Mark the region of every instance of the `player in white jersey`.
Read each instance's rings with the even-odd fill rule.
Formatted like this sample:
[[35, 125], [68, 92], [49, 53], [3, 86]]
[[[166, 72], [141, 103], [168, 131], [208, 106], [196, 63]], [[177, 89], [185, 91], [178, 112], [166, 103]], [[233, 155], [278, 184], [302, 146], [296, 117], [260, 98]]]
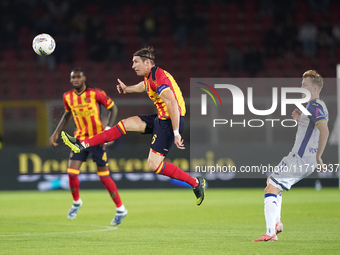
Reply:
[[[253, 240], [255, 242], [278, 241], [277, 234], [283, 231], [283, 225], [280, 220], [282, 197], [281, 191], [290, 189], [292, 185], [311, 174], [315, 168], [323, 168], [323, 162], [321, 157], [324, 151], [328, 139], [329, 133], [327, 122], [328, 122], [328, 111], [324, 102], [319, 99], [320, 92], [323, 86], [323, 80], [320, 74], [313, 70], [308, 70], [303, 75], [302, 88], [307, 89], [311, 94], [311, 98], [306, 107], [308, 111], [311, 115], [306, 115], [296, 108], [291, 115], [298, 123], [298, 128], [293, 148], [288, 156], [284, 157], [271, 176], [267, 179], [267, 186], [264, 191], [265, 195], [264, 202], [267, 232], [257, 239]], [[303, 94], [302, 97], [307, 96]]]

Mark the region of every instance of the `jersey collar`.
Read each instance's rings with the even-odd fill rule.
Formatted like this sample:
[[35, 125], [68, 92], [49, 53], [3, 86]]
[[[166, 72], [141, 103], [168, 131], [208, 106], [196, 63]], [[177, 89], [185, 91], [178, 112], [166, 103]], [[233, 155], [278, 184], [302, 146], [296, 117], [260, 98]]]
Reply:
[[87, 89], [87, 85], [85, 85], [84, 91], [83, 89], [81, 92], [78, 93], [74, 88], [74, 93], [78, 95], [82, 95]]

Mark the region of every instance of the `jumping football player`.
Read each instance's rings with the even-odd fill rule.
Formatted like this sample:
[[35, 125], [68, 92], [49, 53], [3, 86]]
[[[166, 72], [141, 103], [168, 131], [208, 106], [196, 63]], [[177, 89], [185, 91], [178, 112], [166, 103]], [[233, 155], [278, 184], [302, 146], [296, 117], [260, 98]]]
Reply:
[[139, 132], [145, 134], [152, 134], [152, 139], [148, 159], [148, 167], [156, 173], [186, 182], [192, 187], [196, 198], [196, 204], [200, 205], [203, 201], [205, 193], [205, 179], [201, 177], [194, 178], [182, 170], [172, 163], [164, 162], [165, 157], [174, 143], [180, 149], [185, 149], [181, 135], [184, 125], [184, 117], [186, 112], [185, 103], [180, 88], [171, 74], [155, 65], [155, 60], [154, 49], [151, 47], [141, 49], [134, 53], [132, 67], [138, 76], [144, 77], [144, 81], [132, 86], [126, 86], [119, 78], [117, 88], [119, 93], [137, 93], [146, 92], [158, 110], [158, 114], [140, 115], [121, 120], [117, 125], [89, 139], [87, 138], [79, 140], [72, 137], [65, 133], [62, 133], [62, 137], [65, 143], [75, 152], [80, 152], [90, 147], [112, 141], [117, 139], [128, 132]]

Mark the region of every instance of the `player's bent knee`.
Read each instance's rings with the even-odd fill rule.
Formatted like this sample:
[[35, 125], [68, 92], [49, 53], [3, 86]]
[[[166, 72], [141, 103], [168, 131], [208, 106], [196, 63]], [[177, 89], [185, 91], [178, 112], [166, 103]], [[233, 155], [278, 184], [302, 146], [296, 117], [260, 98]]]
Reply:
[[150, 170], [155, 171], [157, 170], [158, 165], [154, 164], [156, 163], [150, 160], [148, 160], [148, 165], [150, 169]]
[[155, 171], [157, 170], [161, 162], [156, 161], [151, 159], [148, 159], [148, 165], [150, 169], [150, 170]]
[[264, 190], [265, 195], [267, 193], [269, 193], [270, 189], [268, 187], [268, 183]]
[[126, 131], [139, 132], [143, 132], [145, 131], [146, 123], [141, 120], [138, 116], [134, 116], [126, 119], [121, 120], [126, 130]]
[[265, 189], [264, 188], [264, 193], [266, 194], [270, 193], [278, 195], [281, 191], [272, 185], [268, 183]]

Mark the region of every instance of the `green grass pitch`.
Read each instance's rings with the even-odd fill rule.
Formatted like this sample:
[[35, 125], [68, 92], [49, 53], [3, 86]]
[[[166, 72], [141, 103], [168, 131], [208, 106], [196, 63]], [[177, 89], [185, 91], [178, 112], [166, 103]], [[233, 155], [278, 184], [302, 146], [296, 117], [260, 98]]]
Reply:
[[335, 188], [325, 188], [320, 191], [313, 189], [294, 188], [290, 191], [283, 194], [282, 219], [285, 231], [278, 236], [279, 242], [263, 243], [254, 243], [250, 241], [265, 233], [265, 224], [263, 212], [263, 189], [207, 189], [205, 202], [200, 206], [196, 206], [193, 192], [188, 189], [158, 190], [120, 190], [121, 196], [128, 210], [129, 214], [120, 226], [114, 228], [109, 225], [114, 215], [115, 208], [106, 190], [81, 190], [81, 196], [84, 203], [75, 221], [69, 221], [66, 216], [71, 204], [71, 196], [68, 191], [60, 191], [40, 192], [36, 191], [0, 192], [0, 254], [143, 254], [340, 254], [340, 191]]

